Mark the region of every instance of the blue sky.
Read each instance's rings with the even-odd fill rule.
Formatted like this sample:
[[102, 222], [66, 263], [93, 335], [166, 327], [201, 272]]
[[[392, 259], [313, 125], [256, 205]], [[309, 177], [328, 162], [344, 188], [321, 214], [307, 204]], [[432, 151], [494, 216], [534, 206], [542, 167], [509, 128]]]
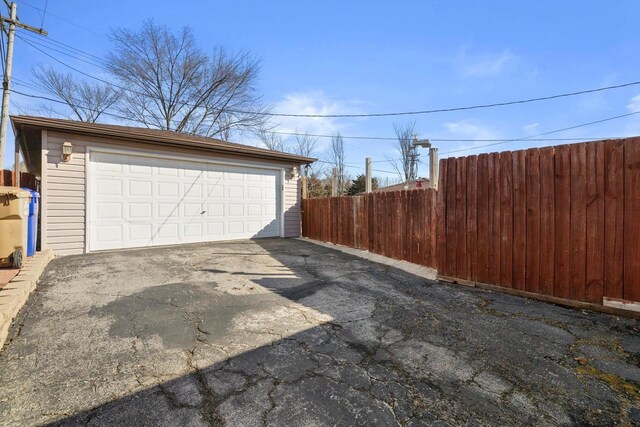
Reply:
[[[640, 80], [640, 33], [637, 18], [640, 14], [639, 1], [386, 1], [157, 1], [49, 1], [43, 23], [51, 38], [98, 56], [105, 56], [112, 44], [105, 35], [111, 27], [138, 28], [147, 17], [176, 29], [189, 24], [204, 51], [218, 44], [233, 50], [246, 50], [263, 59], [259, 85], [263, 100], [279, 112], [333, 114], [408, 111], [507, 101], [588, 89]], [[485, 139], [518, 138], [640, 110], [640, 85], [611, 91], [524, 105], [406, 117], [354, 119], [274, 119], [280, 131], [306, 130], [313, 133], [393, 137], [393, 123], [415, 120], [420, 138]], [[384, 157], [397, 157], [393, 141], [345, 140], [351, 175], [362, 172], [365, 156], [374, 157], [376, 170], [393, 171]], [[548, 137], [580, 138], [640, 135], [640, 115], [555, 134]], [[31, 80], [31, 66], [54, 63], [21, 40], [16, 40], [14, 76], [24, 81]], [[45, 0], [18, 1], [18, 15], [23, 22], [40, 26]], [[560, 143], [523, 141], [461, 152], [456, 155], [553, 145]], [[437, 144], [443, 156], [450, 151], [486, 144], [481, 142], [443, 142]], [[107, 77], [100, 68], [62, 56], [67, 63], [95, 76]], [[12, 113], [18, 113], [17, 106], [27, 111], [38, 102], [12, 94]], [[316, 155], [322, 158], [329, 139], [321, 139]], [[236, 141], [255, 144], [257, 140], [247, 135]], [[15, 89], [33, 93], [33, 89], [14, 85]], [[13, 134], [9, 135], [8, 153], [12, 152]]]

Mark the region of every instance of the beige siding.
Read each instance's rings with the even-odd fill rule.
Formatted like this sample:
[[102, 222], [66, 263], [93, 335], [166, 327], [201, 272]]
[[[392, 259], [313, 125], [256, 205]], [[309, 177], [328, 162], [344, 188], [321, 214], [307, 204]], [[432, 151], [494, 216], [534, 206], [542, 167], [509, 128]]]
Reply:
[[[87, 147], [121, 149], [152, 150], [157, 153], [168, 154], [175, 153], [200, 158], [204, 161], [214, 158], [221, 160], [247, 161], [245, 157], [229, 155], [213, 155], [207, 151], [164, 146], [160, 148], [151, 144], [133, 144], [127, 141], [111, 140], [48, 131], [46, 149], [43, 146], [43, 162], [46, 162], [46, 172], [42, 182], [46, 184], [42, 194], [46, 196], [46, 224], [43, 228], [45, 235], [44, 240], [48, 249], [53, 249], [57, 255], [79, 254], [85, 252], [85, 195], [86, 175], [85, 162]], [[298, 179], [284, 181], [284, 236], [289, 237], [297, 237], [300, 233], [300, 207]], [[61, 162], [62, 145], [66, 140], [73, 144], [73, 153], [71, 162]], [[280, 162], [264, 160], [260, 162], [288, 168], [291, 166]]]
[[52, 249], [58, 255], [65, 255], [83, 253], [85, 244], [85, 160], [86, 144], [73, 140], [73, 154], [70, 162], [61, 162], [62, 144], [67, 139], [50, 132], [47, 137], [46, 198], [47, 207], [46, 211], [47, 219], [46, 240], [48, 249]]
[[284, 237], [300, 237], [300, 196], [299, 179], [291, 179], [285, 180], [284, 189]]

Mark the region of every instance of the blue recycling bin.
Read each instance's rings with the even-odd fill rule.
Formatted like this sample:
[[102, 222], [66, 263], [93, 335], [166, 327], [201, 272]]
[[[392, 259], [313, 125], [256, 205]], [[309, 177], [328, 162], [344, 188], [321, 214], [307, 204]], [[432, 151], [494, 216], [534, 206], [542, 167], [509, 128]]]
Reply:
[[39, 203], [38, 199], [40, 198], [39, 192], [25, 188], [23, 189], [29, 191], [31, 195], [30, 199], [29, 208], [28, 222], [27, 243], [27, 257], [35, 256], [37, 242], [38, 220], [38, 213]]

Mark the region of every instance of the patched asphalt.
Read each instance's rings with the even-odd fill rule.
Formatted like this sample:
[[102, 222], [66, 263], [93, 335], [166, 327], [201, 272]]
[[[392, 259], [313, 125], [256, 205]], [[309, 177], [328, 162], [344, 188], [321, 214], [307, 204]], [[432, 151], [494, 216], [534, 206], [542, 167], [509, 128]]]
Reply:
[[640, 321], [575, 310], [512, 296], [429, 281], [392, 268], [299, 240], [267, 239], [100, 253], [54, 259], [13, 327], [9, 341], [0, 355], [0, 425], [227, 425], [234, 426], [411, 425], [640, 425]]

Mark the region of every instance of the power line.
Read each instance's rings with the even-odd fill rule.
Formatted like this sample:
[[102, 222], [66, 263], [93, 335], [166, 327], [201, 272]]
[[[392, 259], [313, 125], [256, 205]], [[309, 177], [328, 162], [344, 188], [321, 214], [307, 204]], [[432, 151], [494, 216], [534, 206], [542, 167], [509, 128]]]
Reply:
[[[347, 114], [301, 114], [270, 112], [255, 112], [240, 110], [228, 110], [231, 112], [243, 114], [253, 114], [274, 117], [322, 118], [350, 118], [381, 117], [414, 115], [431, 114], [438, 113], [492, 108], [497, 107], [530, 103], [557, 99], [575, 96], [640, 85], [640, 81], [634, 81], [621, 84], [597, 88], [571, 92], [547, 96], [518, 100], [467, 106], [414, 111], [383, 113]], [[51, 55], [43, 51], [25, 39], [19, 36], [24, 41], [41, 52], [62, 64], [88, 77], [125, 90], [130, 90], [81, 71], [68, 65]], [[104, 60], [86, 52], [63, 43], [55, 41], [59, 44], [83, 54], [104, 62]], [[104, 66], [89, 62], [90, 64], [95, 65], [104, 69]], [[149, 96], [148, 94], [142, 93], [136, 93], [145, 96]], [[49, 46], [45, 47], [55, 50]]]
[[44, 20], [46, 15], [48, 3], [48, 0], [45, 0], [45, 4], [44, 9], [42, 15], [41, 26], [40, 26], [42, 29], [44, 22]]
[[592, 125], [621, 118], [632, 116], [640, 113], [640, 111], [635, 111], [637, 112], [633, 112], [621, 115], [611, 117], [595, 121], [585, 123], [560, 129], [550, 131], [527, 137], [512, 139], [504, 140], [502, 141], [484, 145], [467, 148], [459, 149], [441, 153], [442, 154], [448, 154], [472, 150], [480, 148], [484, 148], [503, 144], [511, 142], [525, 141], [538, 136], [542, 136], [574, 129]]
[[61, 48], [66, 49], [74, 53], [74, 54], [78, 54], [106, 65], [107, 61], [103, 58], [98, 56], [82, 50], [70, 45], [50, 37], [45, 38], [41, 39], [37, 39], [28, 33], [23, 33], [22, 36], [26, 36], [31, 41], [37, 41], [41, 45], [45, 43], [57, 45]]
[[[607, 138], [550, 138], [542, 139], [538, 137], [575, 129], [605, 122], [635, 115], [640, 114], [640, 111], [636, 111], [603, 119], [545, 132], [527, 137], [499, 140], [494, 143], [444, 152], [441, 154], [449, 154], [459, 152], [467, 151], [499, 145], [511, 142], [526, 141], [557, 141], [593, 140], [604, 139], [618, 139], [613, 137]], [[20, 95], [32, 98], [41, 99], [61, 104], [68, 105], [68, 103], [60, 100], [44, 96], [26, 93], [12, 89], [11, 91]], [[129, 120], [129, 118], [124, 116], [111, 113], [104, 111], [102, 114], [125, 120]], [[388, 162], [397, 161], [403, 159], [389, 159], [385, 160], [377, 160], [373, 162]], [[74, 106], [82, 106], [79, 103]]]
[[[67, 23], [81, 29], [96, 35], [110, 39], [110, 37], [104, 34], [99, 33], [89, 28], [76, 23], [65, 18], [54, 14], [48, 11], [48, 15], [54, 18]], [[36, 10], [43, 11], [43, 9], [28, 2], [24, 0], [21, 0], [21, 4], [23, 4]]]
[[[527, 99], [469, 106], [423, 110], [403, 112], [381, 113], [351, 114], [300, 114], [261, 112], [256, 114], [268, 116], [283, 117], [318, 118], [354, 118], [417, 115], [459, 111], [464, 111], [520, 104], [530, 103], [561, 98], [622, 88], [636, 85], [640, 85], [640, 81], [636, 81], [627, 83], [598, 88], [560, 94], [542, 97], [531, 98]], [[240, 111], [234, 111], [240, 113], [247, 113]]]
[[[504, 139], [473, 139], [451, 138], [427, 138], [433, 142], [497, 142], [504, 141]], [[321, 138], [334, 138], [336, 135], [318, 134], [313, 134], [301, 132], [264, 131], [267, 133], [296, 136], [307, 136]], [[531, 141], [566, 141], [587, 140], [608, 139], [612, 139], [616, 137], [580, 137], [578, 138], [545, 138], [531, 139]], [[340, 134], [343, 139], [370, 140], [398, 141], [397, 137], [362, 136], [348, 136]]]
[[33, 39], [29, 40], [19, 35], [15, 35], [19, 38], [26, 43], [35, 48], [36, 48], [36, 45], [75, 59], [77, 60], [102, 69], [104, 69], [104, 65], [99, 63], [96, 61], [78, 56], [78, 54], [70, 53], [67, 51], [62, 50], [57, 47], [53, 47], [45, 43]]

